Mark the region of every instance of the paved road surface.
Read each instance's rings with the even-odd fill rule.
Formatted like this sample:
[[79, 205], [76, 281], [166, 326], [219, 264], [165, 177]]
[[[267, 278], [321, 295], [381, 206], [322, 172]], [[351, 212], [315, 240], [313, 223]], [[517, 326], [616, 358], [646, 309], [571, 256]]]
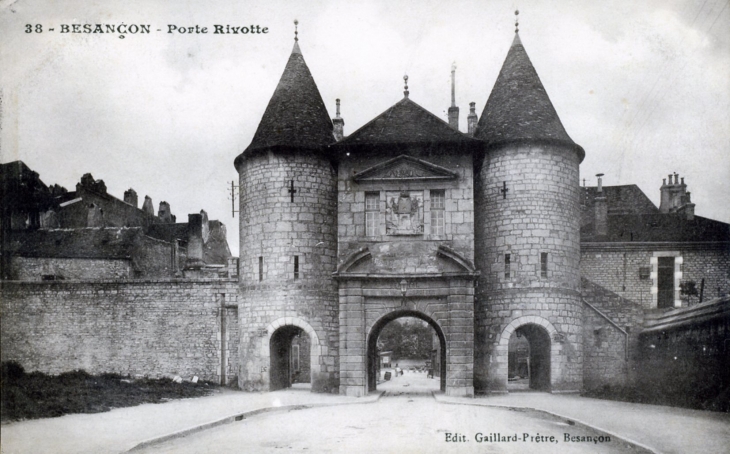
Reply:
[[[527, 453], [639, 453], [644, 451], [628, 445], [617, 439], [597, 444], [590, 442], [564, 442], [564, 436], [598, 438], [602, 434], [569, 423], [565, 420], [534, 411], [440, 404], [430, 394], [434, 380], [414, 375], [410, 377], [406, 374], [378, 387], [388, 392], [377, 403], [368, 405], [347, 405], [270, 413], [202, 432], [140, 451], [144, 453], [225, 453], [232, 452], [271, 453], [294, 452], [323, 453]], [[480, 433], [488, 438], [491, 433], [499, 433], [516, 441], [494, 442], [476, 442]], [[551, 436], [555, 438], [553, 442], [544, 441]]]

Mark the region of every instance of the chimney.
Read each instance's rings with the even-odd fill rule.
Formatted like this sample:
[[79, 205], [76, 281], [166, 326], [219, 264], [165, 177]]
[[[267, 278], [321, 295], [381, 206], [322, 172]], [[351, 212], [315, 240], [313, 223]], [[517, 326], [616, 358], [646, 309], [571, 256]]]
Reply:
[[594, 200], [595, 218], [594, 222], [595, 232], [594, 232], [597, 237], [604, 237], [608, 234], [607, 218], [608, 210], [606, 197], [602, 190], [602, 177], [604, 174], [600, 173], [596, 175], [598, 178], [597, 193]]
[[166, 201], [162, 201], [159, 205], [158, 216], [164, 223], [169, 223], [173, 222], [172, 218], [170, 205]]
[[136, 208], [138, 207], [138, 197], [136, 191], [134, 191], [131, 187], [129, 190], [125, 191], [124, 196], [124, 202], [128, 203]]
[[154, 216], [154, 210], [152, 201], [150, 197], [145, 195], [145, 199], [143, 204], [142, 209], [145, 213], [151, 216]]
[[455, 74], [456, 66], [454, 62], [451, 69], [451, 105], [448, 110], [448, 122], [451, 127], [457, 130], [459, 129], [459, 109], [455, 103]]
[[333, 120], [334, 131], [333, 132], [336, 141], [342, 140], [344, 136], [344, 121], [340, 115], [340, 101], [339, 97], [336, 101], [336, 116]]
[[203, 260], [203, 214], [188, 214], [188, 233], [187, 256], [187, 261], [185, 267], [186, 270], [198, 270], [204, 266], [205, 264]]
[[468, 128], [468, 134], [473, 136], [477, 126], [478, 121], [478, 117], [475, 111], [475, 102], [469, 102], [470, 110], [469, 114], [467, 118]]
[[678, 173], [668, 175], [668, 183], [664, 180], [660, 189], [661, 193], [660, 208], [660, 212], [665, 214], [670, 213], [685, 212], [690, 220], [694, 218], [694, 204], [691, 203], [689, 194], [686, 190], [687, 187], [684, 181], [684, 177], [680, 178]]

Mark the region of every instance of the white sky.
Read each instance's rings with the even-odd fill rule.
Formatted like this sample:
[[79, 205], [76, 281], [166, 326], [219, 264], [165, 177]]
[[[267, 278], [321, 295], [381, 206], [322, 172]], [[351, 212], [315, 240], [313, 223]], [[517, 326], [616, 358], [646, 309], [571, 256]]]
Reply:
[[[596, 173], [605, 173], [605, 185], [638, 184], [657, 205], [662, 178], [674, 171], [685, 177], [698, 214], [730, 223], [730, 0], [604, 0], [599, 2], [542, 0], [512, 1], [280, 1], [106, 1], [0, 0], [0, 85], [3, 95], [0, 158], [3, 163], [19, 159], [38, 172], [45, 184], [59, 183], [71, 191], [86, 171], [105, 181], [110, 193], [119, 198], [132, 186], [142, 199], [149, 194], [156, 206], [165, 199], [180, 222], [202, 208], [227, 225], [232, 252], [238, 253], [238, 217], [231, 219], [227, 187], [237, 177], [232, 161], [249, 144], [293, 46], [293, 18], [299, 19], [300, 47], [332, 117], [336, 98], [340, 97], [347, 135], [402, 98], [403, 74], [408, 73], [411, 99], [445, 119], [450, 100], [449, 78], [452, 61], [457, 63], [457, 99], [464, 131], [469, 101], [475, 101], [480, 115], [514, 36], [514, 10], [520, 6], [520, 37], [569, 135], [587, 151], [580, 175], [594, 186]], [[172, 35], [165, 33], [168, 23], [182, 26], [223, 24], [268, 26], [267, 35]], [[61, 24], [122, 24], [151, 24], [151, 35], [59, 34]], [[25, 34], [25, 24], [43, 24], [44, 34]]]

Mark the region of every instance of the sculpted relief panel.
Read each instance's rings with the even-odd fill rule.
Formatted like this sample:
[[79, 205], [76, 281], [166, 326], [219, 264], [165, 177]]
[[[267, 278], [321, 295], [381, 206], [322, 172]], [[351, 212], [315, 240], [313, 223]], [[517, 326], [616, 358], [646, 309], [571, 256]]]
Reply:
[[393, 191], [391, 192], [386, 192], [386, 214], [385, 218], [387, 235], [416, 235], [423, 234], [424, 230], [423, 191]]

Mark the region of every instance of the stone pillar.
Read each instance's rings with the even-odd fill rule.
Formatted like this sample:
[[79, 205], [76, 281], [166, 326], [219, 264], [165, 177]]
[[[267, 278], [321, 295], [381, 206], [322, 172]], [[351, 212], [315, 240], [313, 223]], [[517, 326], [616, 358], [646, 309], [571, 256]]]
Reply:
[[473, 317], [474, 301], [474, 291], [473, 282], [464, 280], [450, 279], [449, 284], [449, 294], [447, 298], [449, 319], [446, 329], [447, 366], [446, 383], [446, 396], [474, 396], [473, 378], [474, 366], [474, 321]]
[[339, 326], [340, 386], [340, 394], [351, 396], [360, 397], [367, 394], [366, 357], [367, 344], [365, 331], [364, 300], [361, 282], [357, 281], [340, 282], [339, 294], [340, 298]]

